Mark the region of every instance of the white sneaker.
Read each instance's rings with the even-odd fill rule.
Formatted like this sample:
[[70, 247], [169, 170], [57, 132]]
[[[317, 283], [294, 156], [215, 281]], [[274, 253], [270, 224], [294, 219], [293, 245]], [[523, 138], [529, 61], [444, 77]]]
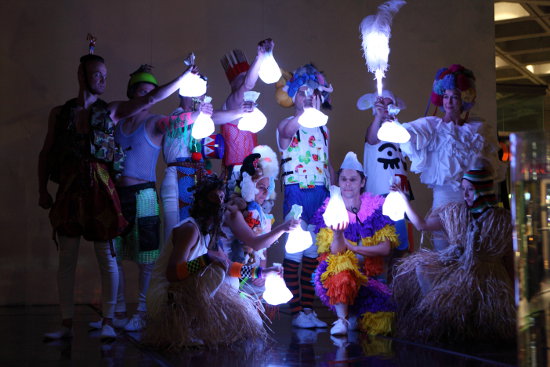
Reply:
[[127, 331], [139, 331], [143, 329], [144, 325], [144, 321], [140, 315], [138, 314], [134, 314], [128, 323], [124, 326], [124, 330]]
[[45, 333], [44, 335], [44, 339], [49, 340], [56, 340], [61, 339], [72, 338], [73, 336], [72, 329], [63, 326], [58, 330], [53, 332]]
[[338, 320], [334, 322], [330, 332], [331, 335], [346, 335], [348, 330], [347, 324], [348, 324], [347, 320], [338, 318]]
[[[112, 322], [114, 327], [115, 328], [119, 329], [123, 329], [126, 325], [128, 322], [128, 318], [123, 318], [121, 319], [117, 318], [113, 318]], [[101, 329], [103, 325], [102, 323], [103, 321], [101, 318], [100, 320], [92, 322], [88, 324], [90, 328], [95, 329]]]
[[311, 318], [302, 311], [300, 311], [300, 312], [292, 321], [292, 325], [299, 328], [314, 328], [316, 327]]
[[305, 315], [311, 320], [315, 327], [319, 328], [323, 328], [328, 326], [328, 324], [318, 318], [316, 313], [313, 311], [312, 311], [308, 314]]
[[115, 337], [117, 336], [115, 330], [110, 325], [106, 324], [104, 324], [101, 329], [100, 340], [104, 342], [107, 342], [112, 341], [117, 338]]

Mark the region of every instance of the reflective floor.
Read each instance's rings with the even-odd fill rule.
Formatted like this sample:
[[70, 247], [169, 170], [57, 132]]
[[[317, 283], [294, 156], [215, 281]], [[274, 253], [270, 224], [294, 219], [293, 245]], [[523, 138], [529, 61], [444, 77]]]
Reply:
[[[256, 345], [253, 341], [227, 349], [209, 350], [191, 350], [177, 354], [168, 355], [140, 346], [140, 333], [120, 333], [116, 341], [110, 344], [101, 344], [97, 331], [89, 331], [88, 322], [100, 319], [97, 308], [92, 305], [78, 305], [74, 325], [74, 338], [69, 341], [44, 342], [42, 336], [44, 332], [55, 330], [59, 325], [58, 307], [51, 306], [0, 307], [0, 335], [2, 346], [0, 350], [0, 366], [192, 366], [409, 366], [514, 366], [516, 361], [515, 346], [490, 347], [484, 346], [471, 346], [459, 348], [421, 345], [389, 338], [371, 337], [350, 332], [347, 338], [335, 338], [330, 336], [327, 329], [306, 330], [291, 328], [289, 311], [284, 307], [280, 308], [271, 326], [273, 339], [266, 346]], [[335, 319], [328, 310], [318, 308], [317, 315], [330, 324]]]

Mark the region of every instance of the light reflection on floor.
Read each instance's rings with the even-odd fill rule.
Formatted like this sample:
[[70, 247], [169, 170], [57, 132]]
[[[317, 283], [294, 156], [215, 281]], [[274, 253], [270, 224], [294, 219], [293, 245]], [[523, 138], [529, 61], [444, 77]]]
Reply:
[[[516, 360], [514, 346], [502, 346], [496, 349], [482, 346], [471, 346], [459, 348], [428, 346], [381, 337], [370, 337], [353, 331], [343, 338], [330, 337], [327, 329], [299, 329], [291, 327], [289, 314], [285, 307], [280, 309], [271, 326], [273, 339], [266, 345], [259, 345], [253, 341], [217, 350], [195, 349], [176, 354], [166, 354], [144, 347], [139, 343], [140, 333], [121, 333], [115, 342], [108, 344], [100, 343], [98, 331], [90, 331], [87, 324], [99, 318], [96, 307], [89, 305], [79, 305], [76, 309], [74, 337], [71, 341], [43, 342], [42, 333], [55, 330], [59, 322], [57, 307], [51, 306], [0, 307], [0, 334], [2, 341], [0, 352], [0, 366], [141, 366], [205, 366], [209, 367], [226, 366], [407, 366], [514, 366]], [[330, 323], [335, 319], [329, 311], [319, 308], [317, 312], [320, 318]]]

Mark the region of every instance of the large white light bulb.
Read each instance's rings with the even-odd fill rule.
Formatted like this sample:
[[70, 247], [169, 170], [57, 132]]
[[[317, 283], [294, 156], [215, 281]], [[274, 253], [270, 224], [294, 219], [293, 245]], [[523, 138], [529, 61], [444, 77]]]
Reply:
[[298, 123], [302, 126], [308, 128], [313, 128], [323, 126], [327, 124], [328, 120], [328, 116], [322, 112], [312, 107], [305, 107], [303, 113], [298, 119]]
[[192, 138], [199, 140], [211, 135], [215, 130], [214, 123], [210, 115], [200, 112], [193, 125], [192, 132]]
[[291, 291], [287, 288], [283, 278], [276, 274], [271, 273], [266, 277], [265, 284], [265, 290], [263, 294], [264, 300], [269, 304], [273, 305], [277, 305], [285, 303], [289, 301], [292, 297]]
[[262, 81], [267, 84], [271, 84], [277, 82], [281, 78], [282, 74], [280, 69], [278, 65], [273, 56], [272, 52], [268, 52], [264, 57], [265, 57], [261, 64], [259, 72], [259, 76]]
[[384, 141], [402, 144], [409, 141], [411, 137], [409, 133], [399, 122], [395, 121], [385, 121], [381, 126], [378, 131], [377, 136], [379, 140]]
[[202, 79], [198, 74], [190, 73], [186, 73], [182, 78], [180, 85], [179, 94], [184, 97], [197, 97], [201, 96], [206, 93], [207, 88], [207, 84], [206, 80]]

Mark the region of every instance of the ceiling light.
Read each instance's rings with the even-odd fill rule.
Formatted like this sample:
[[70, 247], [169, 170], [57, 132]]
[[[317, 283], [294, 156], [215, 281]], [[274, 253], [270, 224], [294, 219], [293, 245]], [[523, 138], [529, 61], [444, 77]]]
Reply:
[[504, 59], [498, 56], [496, 56], [495, 59], [495, 67], [498, 68], [507, 66], [508, 64]]
[[498, 2], [494, 4], [494, 20], [497, 21], [507, 20], [519, 18], [526, 17], [530, 15], [528, 11], [524, 7], [517, 3], [507, 2]]
[[534, 74], [540, 75], [545, 74], [550, 74], [550, 63], [540, 63], [542, 64], [526, 65], [525, 68]]

